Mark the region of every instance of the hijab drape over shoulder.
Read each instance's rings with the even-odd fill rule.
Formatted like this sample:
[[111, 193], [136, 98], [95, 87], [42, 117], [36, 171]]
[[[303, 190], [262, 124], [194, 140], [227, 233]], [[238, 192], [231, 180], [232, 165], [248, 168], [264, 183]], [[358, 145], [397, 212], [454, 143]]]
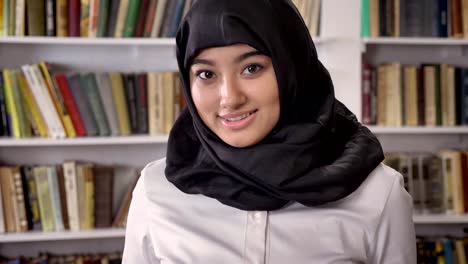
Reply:
[[[358, 188], [368, 175], [383, 159], [382, 148], [375, 136], [357, 121], [356, 117], [341, 103], [335, 98], [333, 84], [328, 72], [318, 59], [316, 49], [306, 26], [294, 5], [288, 0], [197, 0], [179, 27], [177, 38], [177, 58], [187, 104], [175, 124], [169, 136], [165, 173], [168, 180], [185, 193], [201, 194], [214, 198], [227, 205], [244, 210], [276, 210], [291, 202], [298, 202], [307, 206], [316, 206], [344, 198]], [[240, 43], [248, 44], [271, 58], [278, 82], [280, 101], [280, 119], [274, 130], [258, 144], [244, 148], [236, 148], [225, 143], [204, 124], [197, 112], [191, 96], [189, 73], [192, 61], [203, 49]]]

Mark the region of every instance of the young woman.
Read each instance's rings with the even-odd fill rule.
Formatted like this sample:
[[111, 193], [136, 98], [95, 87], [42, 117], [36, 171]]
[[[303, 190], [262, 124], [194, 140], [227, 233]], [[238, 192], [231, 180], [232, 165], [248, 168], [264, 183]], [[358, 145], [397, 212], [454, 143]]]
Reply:
[[128, 219], [123, 263], [219, 264], [262, 263], [276, 264], [293, 263], [372, 263], [397, 264], [416, 263], [415, 236], [412, 220], [412, 200], [403, 187], [402, 175], [382, 164], [383, 154], [380, 144], [374, 135], [357, 121], [354, 115], [334, 97], [333, 84], [327, 71], [318, 59], [316, 49], [302, 19], [290, 0], [198, 0], [182, 22], [177, 35], [177, 55], [187, 106], [176, 122], [170, 134], [166, 159], [152, 162], [144, 169], [134, 192]]

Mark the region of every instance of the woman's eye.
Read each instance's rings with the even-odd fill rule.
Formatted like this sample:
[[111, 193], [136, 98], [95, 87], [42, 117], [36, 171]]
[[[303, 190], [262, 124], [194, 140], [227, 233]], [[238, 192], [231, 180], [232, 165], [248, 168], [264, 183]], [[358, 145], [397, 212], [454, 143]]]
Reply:
[[204, 79], [202, 80], [207, 80], [213, 78], [214, 74], [213, 72], [207, 71], [202, 71], [197, 74], [199, 78]]
[[262, 69], [263, 67], [260, 65], [256, 64], [252, 64], [252, 65], [247, 66], [244, 71], [243, 73], [248, 74], [252, 74], [256, 73]]

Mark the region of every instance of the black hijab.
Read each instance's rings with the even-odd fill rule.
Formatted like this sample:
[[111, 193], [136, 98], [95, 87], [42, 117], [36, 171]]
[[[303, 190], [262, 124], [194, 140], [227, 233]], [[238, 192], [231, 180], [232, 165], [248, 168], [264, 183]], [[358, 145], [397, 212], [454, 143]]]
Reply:
[[[352, 113], [334, 97], [334, 90], [330, 75], [318, 59], [316, 50], [307, 28], [297, 10], [290, 0], [197, 0], [182, 22], [177, 34], [177, 58], [187, 105], [177, 120], [169, 136], [165, 173], [168, 180], [183, 192], [191, 194], [201, 194], [214, 198], [227, 205], [244, 210], [274, 210], [282, 207], [289, 202], [298, 202], [307, 206], [315, 206], [341, 199], [356, 190], [369, 174], [383, 159], [382, 148], [375, 136], [365, 127], [360, 124]], [[248, 44], [271, 58], [278, 82], [280, 101], [280, 119], [275, 128], [260, 142], [247, 148], [236, 148], [225, 143], [205, 125], [198, 114], [191, 96], [189, 74], [192, 60], [204, 49], [240, 43]]]

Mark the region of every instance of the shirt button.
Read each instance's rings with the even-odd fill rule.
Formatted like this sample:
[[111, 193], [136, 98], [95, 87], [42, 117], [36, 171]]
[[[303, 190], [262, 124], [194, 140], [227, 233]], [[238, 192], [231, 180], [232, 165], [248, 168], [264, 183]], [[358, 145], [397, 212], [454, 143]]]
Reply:
[[262, 216], [261, 212], [256, 212], [254, 213], [254, 217], [256, 220], [260, 220], [261, 216]]

